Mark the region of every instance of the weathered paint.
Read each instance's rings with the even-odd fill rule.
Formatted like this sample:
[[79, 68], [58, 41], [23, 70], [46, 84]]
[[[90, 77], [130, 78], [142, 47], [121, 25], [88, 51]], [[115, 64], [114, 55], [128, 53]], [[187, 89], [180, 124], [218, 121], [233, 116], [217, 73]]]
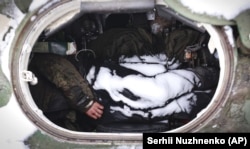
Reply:
[[[11, 88], [10, 84], [2, 70], [2, 67], [0, 67], [0, 107], [1, 107], [7, 104], [11, 95]], [[1, 14], [1, 11], [0, 14], [0, 26], [3, 26], [0, 29], [0, 45], [3, 41], [4, 42], [6, 36], [9, 29], [9, 25], [8, 25], [10, 21], [10, 18], [6, 17], [6, 16]], [[2, 46], [0, 46], [0, 66], [2, 66], [2, 61], [1, 57], [3, 50], [2, 48], [5, 48]]]
[[201, 22], [210, 24], [215, 25], [237, 25], [240, 36], [241, 41], [244, 46], [247, 50], [248, 54], [250, 50], [250, 26], [249, 28], [250, 20], [250, 10], [245, 10], [245, 11], [240, 13], [238, 16], [231, 20], [227, 20], [227, 19], [221, 17], [219, 18], [215, 16], [211, 16], [204, 14], [200, 14], [192, 12], [190, 9], [184, 6], [177, 0], [164, 0], [167, 6], [179, 13], [179, 15], [182, 15], [192, 20], [197, 22]]
[[250, 51], [250, 25], [249, 27], [250, 23], [250, 10], [247, 10], [243, 12], [237, 16], [235, 20], [236, 20], [238, 29], [240, 34], [240, 38], [243, 44], [247, 49], [248, 47], [248, 51]]
[[44, 149], [42, 148], [51, 149], [63, 148], [72, 149], [142, 149], [142, 142], [140, 143], [130, 143], [126, 142], [117, 144], [111, 143], [110, 142], [105, 144], [106, 143], [99, 144], [92, 141], [85, 144], [83, 143], [79, 144], [75, 143], [70, 143], [65, 141], [61, 141], [57, 140], [52, 137], [42, 133], [39, 131], [36, 132], [36, 133], [25, 141], [25, 144], [31, 149], [35, 149], [39, 148]]
[[26, 1], [22, 0], [14, 0], [14, 1], [17, 6], [23, 13], [27, 13], [29, 11], [29, 7], [31, 3], [33, 0], [24, 0]]
[[204, 127], [201, 131], [202, 132], [250, 132], [250, 66], [249, 68], [250, 61], [249, 57], [241, 54], [239, 54], [238, 61], [235, 72], [235, 80], [233, 84], [232, 90], [228, 98], [228, 102], [226, 103], [224, 107], [222, 107], [221, 112]]
[[193, 12], [189, 9], [181, 4], [180, 1], [176, 0], [164, 0], [164, 1], [168, 7], [174, 10], [179, 14], [190, 19], [194, 21], [200, 22], [207, 23], [215, 25], [231, 25], [235, 24], [235, 22], [230, 20], [222, 19], [224, 18], [219, 18], [214, 16], [210, 16], [208, 15], [195, 13]]
[[[0, 107], [4, 106], [8, 103], [12, 92], [11, 91], [11, 87], [9, 82], [5, 76], [2, 71], [2, 69], [0, 69]], [[1, 61], [0, 63], [1, 65]]]
[[[222, 107], [222, 111], [201, 130], [201, 132], [250, 132], [250, 69], [249, 67], [250, 61], [249, 57], [239, 54], [238, 61], [235, 73], [236, 75], [235, 81], [233, 85], [232, 91], [229, 97], [229, 99], [225, 106], [226, 107]], [[142, 148], [142, 146], [140, 145], [129, 144], [125, 145], [85, 145], [62, 142], [55, 139], [38, 131], [24, 142], [31, 148], [47, 148], [45, 149], [54, 148], [98, 148], [96, 149], [103, 148], [121, 148], [122, 146], [125, 148]], [[8, 93], [11, 92], [10, 85], [0, 70], [0, 94], [5, 96], [10, 94]], [[0, 97], [1, 101], [0, 106], [6, 104], [9, 98], [10, 97]], [[23, 10], [27, 9], [27, 7], [24, 7]], [[6, 101], [2, 101], [2, 99], [6, 99]], [[1, 10], [1, 4], [0, 7]]]

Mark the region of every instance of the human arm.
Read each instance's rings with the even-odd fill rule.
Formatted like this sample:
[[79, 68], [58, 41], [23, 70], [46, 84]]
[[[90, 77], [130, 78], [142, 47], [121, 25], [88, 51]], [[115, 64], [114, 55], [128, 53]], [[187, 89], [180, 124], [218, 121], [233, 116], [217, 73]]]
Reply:
[[[38, 54], [33, 58], [32, 63], [38, 72], [45, 78], [55, 85], [55, 87], [61, 90], [63, 94], [69, 102], [72, 107], [77, 110], [82, 112], [95, 119], [101, 117], [102, 113], [103, 106], [96, 102], [95, 97], [87, 81], [82, 78], [82, 77], [73, 65], [68, 61], [64, 58], [60, 56], [52, 54]], [[99, 115], [95, 116], [94, 115], [92, 115], [97, 113]]]
[[92, 118], [95, 119], [101, 118], [102, 116], [104, 107], [100, 104], [97, 102], [93, 102], [93, 103], [90, 107], [86, 112], [86, 116], [87, 115]]

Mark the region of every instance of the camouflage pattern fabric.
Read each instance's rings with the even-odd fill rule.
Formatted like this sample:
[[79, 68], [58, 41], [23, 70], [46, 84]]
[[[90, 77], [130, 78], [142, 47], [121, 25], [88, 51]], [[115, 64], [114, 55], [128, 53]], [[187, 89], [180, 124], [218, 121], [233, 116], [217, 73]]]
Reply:
[[[35, 54], [30, 64], [30, 68], [35, 74], [36, 75], [41, 76], [45, 79], [46, 79], [52, 84], [56, 87], [56, 90], [60, 90], [63, 95], [73, 107], [83, 112], [86, 111], [85, 107], [89, 104], [91, 100], [94, 100], [94, 96], [92, 92], [91, 88], [86, 80], [84, 80], [75, 67], [66, 59], [65, 58], [58, 55], [52, 54]], [[54, 97], [57, 96], [53, 89], [51, 90], [46, 90], [49, 88], [54, 88], [50, 86], [51, 87], [44, 87], [37, 91], [40, 92], [44, 92], [43, 98], [44, 98], [47, 103], [46, 106], [51, 100], [55, 100]], [[41, 81], [43, 80], [38, 80]]]
[[197, 31], [191, 30], [192, 29], [180, 28], [182, 29], [178, 29], [174, 30], [167, 35], [164, 40], [165, 40], [165, 50], [164, 50], [167, 55], [168, 59], [177, 58], [175, 59], [180, 61], [178, 62], [183, 62], [184, 58], [184, 51], [188, 45], [189, 46], [190, 46], [198, 43], [200, 38], [201, 33]]
[[98, 59], [105, 60], [109, 59], [116, 60], [122, 55], [129, 57], [136, 55], [140, 56], [143, 55], [148, 55], [156, 53], [163, 52], [167, 55], [169, 59], [176, 58], [179, 62], [183, 62], [184, 58], [184, 51], [187, 47], [198, 43], [201, 35], [201, 33], [197, 31], [186, 28], [182, 28], [176, 29], [170, 32], [165, 36], [160, 37], [150, 34], [142, 28], [114, 28], [116, 29], [111, 29], [107, 31], [91, 43], [91, 49], [95, 51]]
[[107, 31], [103, 34], [99, 36], [98, 37], [97, 39], [92, 42], [90, 46], [92, 50], [94, 50], [99, 60], [104, 60], [111, 59], [116, 60], [122, 55], [129, 57], [136, 55], [142, 55], [149, 54], [153, 51], [152, 42], [152, 38], [144, 29], [138, 28], [114, 28], [116, 29], [111, 29]]

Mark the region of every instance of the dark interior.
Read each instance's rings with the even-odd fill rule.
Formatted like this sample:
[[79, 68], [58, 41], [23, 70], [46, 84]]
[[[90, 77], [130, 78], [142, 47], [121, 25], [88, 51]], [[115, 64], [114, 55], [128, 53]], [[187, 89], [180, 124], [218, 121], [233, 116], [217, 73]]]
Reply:
[[[65, 57], [80, 71], [83, 77], [88, 73], [92, 65], [102, 65], [110, 61], [114, 62], [118, 61], [120, 56], [123, 55], [130, 57], [134, 55], [152, 55], [160, 53], [167, 53], [173, 57], [177, 57], [176, 60], [179, 60], [180, 64], [176, 69], [191, 69], [197, 67], [210, 68], [214, 68], [219, 71], [219, 61], [214, 54], [210, 53], [207, 46], [210, 36], [205, 30], [196, 28], [185, 22], [180, 20], [172, 15], [161, 9], [155, 9], [155, 11], [146, 12], [120, 13], [101, 13], [83, 14], [78, 18], [72, 22], [67, 24], [55, 31], [44, 30], [36, 42], [55, 43], [67, 43], [74, 42], [75, 44], [77, 54], [66, 55], [62, 48], [47, 50], [51, 53]], [[215, 91], [218, 80], [218, 74], [211, 74], [214, 72], [208, 72], [209, 76], [204, 78], [204, 82], [208, 82], [207, 79], [212, 81], [209, 94], [198, 94], [196, 105], [189, 114], [184, 112], [176, 113], [166, 116], [148, 120], [143, 119], [136, 115], [132, 118], [128, 120], [124, 120], [116, 122], [99, 123], [99, 121], [93, 121], [88, 117], [81, 114], [77, 111], [71, 108], [69, 104], [65, 101], [54, 99], [45, 110], [43, 107], [46, 102], [36, 96], [36, 85], [30, 85], [30, 90], [34, 100], [37, 105], [44, 113], [47, 118], [57, 125], [70, 130], [89, 132], [161, 132], [171, 130], [177, 128], [186, 124], [197, 116], [198, 113], [208, 105], [212, 98]], [[95, 41], [103, 34], [115, 28], [120, 28], [124, 29], [133, 28], [141, 28], [151, 36], [153, 42], [152, 47], [149, 51], [146, 49], [142, 51], [135, 51], [138, 53], [133, 53], [134, 51], [124, 52], [122, 51], [114, 52], [108, 55], [104, 48], [102, 52]], [[166, 39], [170, 34], [179, 29], [186, 29], [195, 31], [199, 35], [195, 43], [188, 43], [189, 38], [195, 38], [188, 36], [181, 36], [178, 40], [174, 39], [174, 44], [179, 45], [183, 44], [184, 48], [173, 55], [171, 52], [167, 52], [165, 47], [162, 47], [162, 42], [166, 42], [161, 38]], [[48, 85], [47, 86], [46, 90], [51, 90], [56, 87], [38, 74], [37, 74], [34, 68], [29, 67], [38, 79], [38, 81]], [[104, 90], [99, 90], [94, 93], [103, 98], [111, 98]], [[122, 93], [132, 100], [136, 100], [138, 98], [126, 89]], [[33, 56], [40, 52], [34, 50], [30, 57], [31, 61], [30, 64], [31, 66]], [[160, 30], [156, 30], [153, 25], [154, 23], [161, 26]], [[129, 71], [120, 69], [121, 73], [125, 74]], [[79, 61], [83, 64], [80, 68], [79, 66]], [[202, 75], [207, 72], [201, 72]], [[109, 119], [108, 115], [105, 119]], [[41, 89], [39, 92], [43, 92]]]

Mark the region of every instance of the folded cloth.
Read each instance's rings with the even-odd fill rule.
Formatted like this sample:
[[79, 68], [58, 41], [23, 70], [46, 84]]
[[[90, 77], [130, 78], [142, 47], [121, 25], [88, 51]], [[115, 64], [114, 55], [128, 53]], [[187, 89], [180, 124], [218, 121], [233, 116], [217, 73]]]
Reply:
[[[131, 66], [131, 60], [129, 64], [123, 61], [122, 63], [107, 62], [100, 67], [94, 66], [91, 68], [87, 76], [87, 79], [96, 92], [101, 91], [107, 92], [110, 102], [110, 106], [109, 108], [111, 113], [120, 113], [124, 117], [133, 119], [139, 116], [138, 119], [149, 120], [160, 119], [175, 113], [187, 113], [189, 114], [196, 105], [197, 100], [196, 91], [193, 89], [197, 89], [202, 85], [200, 79], [194, 71], [186, 69], [178, 69], [174, 70], [168, 69], [162, 69], [163, 63], [154, 61], [152, 66], [152, 56], [150, 63], [144, 59], [143, 65], [149, 65], [150, 69], [146, 70], [145, 67], [141, 68], [141, 67], [136, 68]], [[199, 94], [203, 91], [206, 95], [209, 91], [205, 91], [198, 90]], [[100, 96], [101, 100], [107, 100], [107, 95], [103, 98]], [[142, 60], [142, 57], [138, 58]], [[137, 62], [136, 65], [140, 65]]]

